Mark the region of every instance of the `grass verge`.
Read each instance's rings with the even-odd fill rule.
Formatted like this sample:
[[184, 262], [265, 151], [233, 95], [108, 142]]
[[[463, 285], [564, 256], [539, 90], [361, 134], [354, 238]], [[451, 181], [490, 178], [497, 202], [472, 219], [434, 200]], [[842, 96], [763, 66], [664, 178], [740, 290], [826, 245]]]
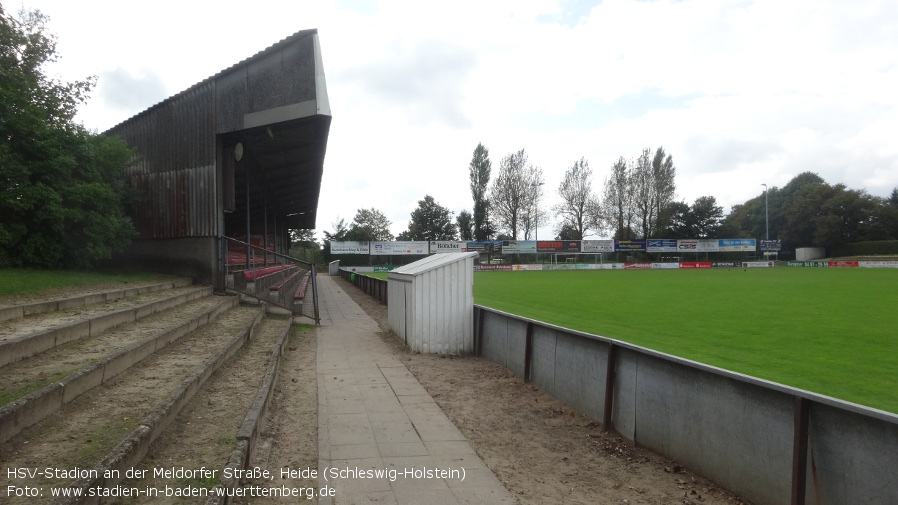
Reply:
[[145, 273], [105, 273], [90, 271], [67, 271], [5, 268], [0, 270], [0, 296], [26, 294], [69, 287], [109, 283], [123, 283], [151, 279], [159, 274]]

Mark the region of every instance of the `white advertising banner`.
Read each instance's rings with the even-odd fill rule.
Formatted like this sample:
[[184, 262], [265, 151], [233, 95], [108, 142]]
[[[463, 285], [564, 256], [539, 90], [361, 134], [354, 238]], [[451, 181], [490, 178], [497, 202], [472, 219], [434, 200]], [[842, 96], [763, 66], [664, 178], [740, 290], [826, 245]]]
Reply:
[[390, 242], [376, 241], [371, 243], [371, 255], [428, 255], [428, 241], [404, 241]]
[[369, 254], [369, 242], [365, 241], [357, 241], [335, 242], [329, 242], [331, 254]]
[[583, 240], [581, 244], [581, 252], [586, 253], [614, 252], [614, 242], [613, 238], [608, 240]]
[[429, 250], [430, 254], [443, 253], [447, 253], [466, 252], [466, 242], [462, 241], [430, 241], [430, 248]]
[[859, 261], [859, 267], [868, 268], [898, 268], [898, 261]]
[[700, 239], [688, 239], [684, 240], [677, 240], [677, 252], [719, 252], [719, 244], [718, 240]]

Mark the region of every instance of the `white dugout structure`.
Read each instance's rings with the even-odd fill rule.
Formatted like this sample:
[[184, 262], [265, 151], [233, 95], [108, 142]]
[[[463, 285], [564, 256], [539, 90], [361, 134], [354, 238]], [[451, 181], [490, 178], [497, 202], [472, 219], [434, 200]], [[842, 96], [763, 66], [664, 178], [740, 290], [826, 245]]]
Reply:
[[470, 354], [474, 351], [473, 334], [473, 294], [474, 260], [479, 254], [475, 252], [436, 254], [391, 271], [388, 275], [388, 322], [391, 328], [413, 351], [425, 353], [454, 354]]

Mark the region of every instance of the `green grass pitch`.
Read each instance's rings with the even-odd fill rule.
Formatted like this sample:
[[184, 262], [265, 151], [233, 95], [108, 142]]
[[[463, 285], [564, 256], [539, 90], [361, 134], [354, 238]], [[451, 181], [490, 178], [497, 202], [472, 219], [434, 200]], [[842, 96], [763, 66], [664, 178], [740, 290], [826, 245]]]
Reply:
[[650, 271], [571, 271], [479, 272], [475, 275], [474, 296], [477, 304], [545, 322], [627, 342], [723, 368], [891, 412], [898, 411], [898, 269], [883, 269], [782, 267], [771, 269], [660, 270]]

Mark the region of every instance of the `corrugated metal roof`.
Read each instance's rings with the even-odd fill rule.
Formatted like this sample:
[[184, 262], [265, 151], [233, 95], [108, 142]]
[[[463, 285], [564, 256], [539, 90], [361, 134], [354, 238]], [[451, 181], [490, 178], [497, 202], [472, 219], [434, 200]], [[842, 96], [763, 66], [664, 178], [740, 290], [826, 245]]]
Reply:
[[409, 264], [402, 266], [391, 271], [388, 275], [388, 280], [392, 274], [398, 274], [416, 276], [458, 261], [462, 261], [467, 258], [479, 256], [477, 252], [464, 252], [460, 253], [447, 253], [435, 254]]
[[202, 86], [228, 74], [237, 71], [255, 61], [263, 58], [268, 54], [288, 45], [297, 40], [305, 37], [317, 34], [317, 29], [307, 29], [298, 31], [249, 57], [207, 78], [172, 96], [125, 120], [109, 129], [113, 130], [125, 123], [150, 112], [157, 108], [162, 106], [167, 103], [178, 99], [183, 95], [187, 94], [196, 88]]

